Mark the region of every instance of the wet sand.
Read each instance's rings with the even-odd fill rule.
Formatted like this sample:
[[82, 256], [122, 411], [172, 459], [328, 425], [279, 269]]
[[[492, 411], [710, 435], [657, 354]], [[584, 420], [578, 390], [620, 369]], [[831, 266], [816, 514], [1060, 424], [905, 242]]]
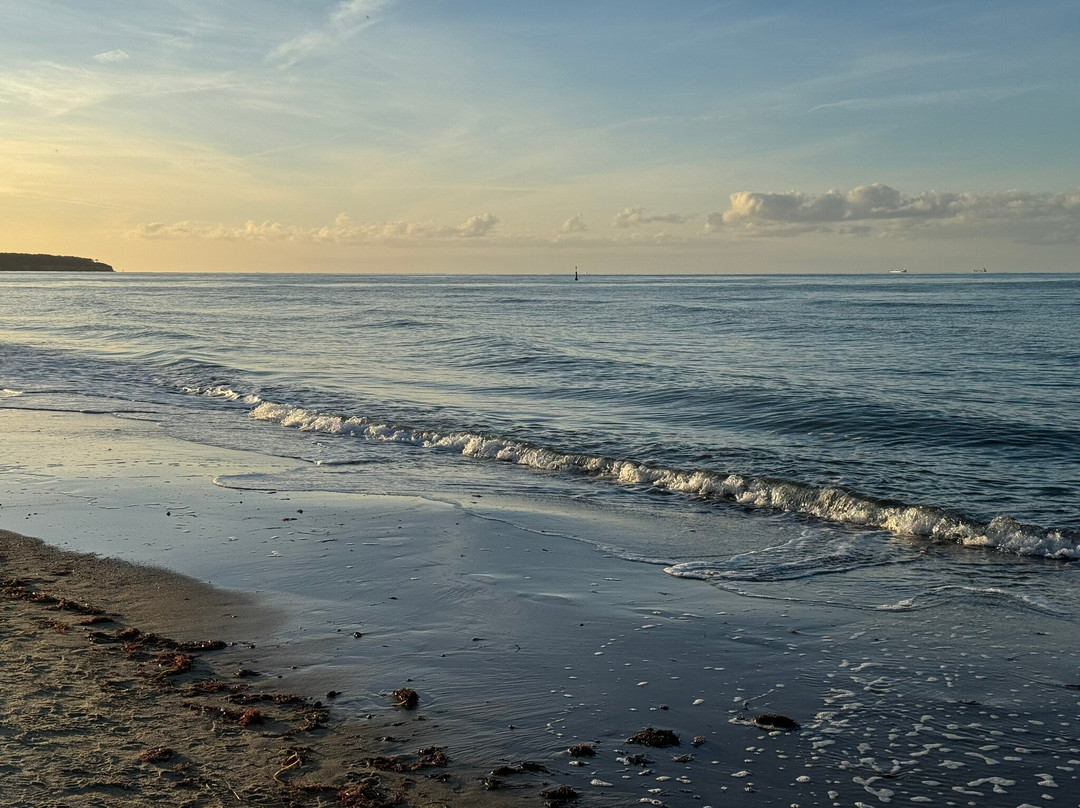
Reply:
[[[173, 586], [109, 590], [141, 593], [102, 607], [124, 612], [125, 623], [180, 639], [225, 639], [239, 644], [198, 657], [216, 679], [321, 700], [335, 689], [327, 740], [350, 737], [335, 724], [357, 728], [344, 757], [320, 750], [279, 777], [340, 786], [363, 758], [442, 747], [451, 760], [444, 804], [474, 805], [487, 798], [541, 805], [540, 789], [567, 782], [581, 795], [580, 806], [776, 806], [909, 804], [978, 805], [1069, 804], [1080, 778], [1078, 652], [1061, 630], [1073, 624], [1051, 608], [1000, 608], [999, 596], [905, 604], [886, 567], [835, 578], [836, 600], [810, 599], [799, 581], [778, 582], [771, 597], [666, 577], [658, 566], [620, 559], [573, 535], [666, 535], [674, 520], [646, 522], [583, 508], [560, 513], [496, 502], [480, 489], [459, 502], [400, 495], [338, 494], [279, 486], [301, 462], [178, 440], [152, 422], [104, 415], [0, 409], [0, 527], [36, 535], [61, 548], [168, 567], [245, 596], [216, 594], [195, 612], [206, 622], [188, 625], [192, 601], [141, 616]], [[295, 739], [296, 718], [284, 713], [256, 731], [213, 720], [193, 722], [262, 767], [251, 787], [271, 789], [289, 743], [321, 750], [312, 732]], [[53, 614], [23, 600], [4, 603], [27, 611], [34, 632], [70, 649], [35, 670], [58, 671], [117, 650], [117, 644], [89, 645], [77, 627], [59, 635], [46, 624]], [[751, 530], [774, 532], [761, 540], [782, 545], [798, 522], [710, 512], [707, 527], [728, 542]], [[550, 773], [500, 775], [506, 790], [483, 791], [479, 782], [497, 766], [539, 760]], [[137, 756], [163, 741], [150, 733], [108, 765], [160, 772]], [[626, 742], [648, 726], [677, 733], [680, 746], [652, 749]], [[393, 707], [392, 691], [406, 685], [421, 694], [415, 717]], [[233, 782], [235, 775], [216, 752], [203, 764], [194, 741], [184, 755]], [[753, 723], [759, 713], [788, 715], [802, 725], [797, 732]], [[45, 564], [41, 587], [49, 592], [76, 579]], [[843, 584], [874, 596], [871, 604], [843, 603]], [[240, 804], [227, 788], [205, 804]], [[591, 745], [596, 756], [574, 758], [568, 748]], [[240, 666], [262, 672], [265, 677], [236, 679]], [[405, 775], [425, 787], [439, 788], [418, 771]], [[133, 674], [102, 674], [108, 680], [143, 682]], [[332, 792], [303, 795], [335, 805]], [[184, 722], [209, 717], [184, 707]], [[984, 577], [993, 576], [995, 557], [986, 555]], [[10, 677], [27, 681], [33, 669], [25, 666]], [[255, 597], [257, 618], [241, 607]], [[375, 773], [388, 786], [394, 773]]]
[[[360, 722], [339, 716], [325, 694], [291, 694], [276, 687], [278, 679], [261, 661], [257, 640], [284, 618], [249, 595], [217, 589], [168, 571], [53, 549], [37, 540], [0, 530], [0, 612], [4, 629], [0, 642], [0, 740], [0, 788], [5, 806], [84, 806], [112, 804], [131, 806], [386, 806], [513, 805], [522, 801], [484, 790], [477, 770], [456, 765], [436, 750], [416, 713], [402, 710], [396, 720]], [[540, 778], [520, 778], [523, 791], [538, 800]], [[416, 747], [418, 754], [398, 753], [404, 747]]]

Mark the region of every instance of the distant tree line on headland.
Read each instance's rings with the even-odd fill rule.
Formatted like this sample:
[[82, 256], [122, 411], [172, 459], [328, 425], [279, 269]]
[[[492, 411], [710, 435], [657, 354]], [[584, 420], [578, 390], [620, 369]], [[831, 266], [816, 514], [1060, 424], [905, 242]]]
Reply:
[[42, 254], [0, 253], [0, 271], [57, 271], [80, 272], [114, 272], [113, 268], [109, 265], [92, 259], [72, 256], [61, 256]]

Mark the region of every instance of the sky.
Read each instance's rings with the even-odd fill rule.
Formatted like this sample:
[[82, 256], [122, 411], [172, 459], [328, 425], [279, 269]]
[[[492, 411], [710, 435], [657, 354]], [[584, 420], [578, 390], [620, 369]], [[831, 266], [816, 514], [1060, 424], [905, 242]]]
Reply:
[[74, 254], [97, 258], [125, 271], [573, 272], [882, 272], [902, 266], [912, 271], [1078, 271], [1080, 261], [1080, 2], [718, 2], [391, 0], [21, 0], [0, 2], [0, 251]]

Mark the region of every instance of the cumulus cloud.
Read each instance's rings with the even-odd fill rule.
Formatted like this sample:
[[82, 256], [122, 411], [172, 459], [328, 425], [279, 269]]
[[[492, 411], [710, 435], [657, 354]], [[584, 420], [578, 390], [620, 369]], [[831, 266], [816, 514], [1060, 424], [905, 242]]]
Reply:
[[559, 233], [566, 234], [582, 233], [587, 231], [587, 227], [581, 214], [579, 213], [565, 221], [559, 229]]
[[703, 232], [707, 234], [719, 231], [723, 225], [723, 214], [719, 212], [711, 212], [706, 215], [706, 220]]
[[350, 39], [362, 30], [373, 24], [371, 15], [387, 5], [388, 0], [342, 0], [333, 9], [323, 25], [300, 34], [276, 47], [268, 56], [269, 60], [291, 65], [306, 57], [335, 47]]
[[94, 61], [104, 64], [117, 63], [124, 62], [130, 59], [130, 55], [120, 49], [116, 49], [96, 54], [92, 57]]
[[264, 242], [283, 241], [314, 243], [365, 244], [382, 244], [405, 243], [428, 240], [482, 239], [490, 235], [500, 220], [494, 213], [487, 213], [471, 216], [456, 227], [434, 222], [416, 222], [396, 221], [377, 223], [356, 223], [345, 213], [338, 215], [332, 224], [319, 227], [305, 227], [274, 222], [261, 222], [249, 221], [239, 226], [190, 221], [140, 224], [129, 234], [136, 239], [195, 239]]
[[1080, 236], [1080, 191], [1056, 194], [1015, 191], [980, 194], [961, 192], [926, 191], [910, 196], [881, 182], [857, 187], [846, 192], [833, 189], [819, 196], [797, 192], [777, 193], [739, 191], [731, 194], [727, 210], [707, 214], [706, 233], [729, 232], [751, 232], [758, 235], [790, 235], [802, 232], [832, 232], [850, 235], [866, 235], [872, 232], [934, 228], [942, 233], [990, 231], [1028, 242], [1075, 242]]
[[615, 215], [613, 222], [614, 227], [635, 227], [645, 224], [656, 223], [679, 224], [686, 223], [688, 216], [675, 213], [648, 215], [643, 207], [632, 207], [623, 210]]
[[456, 230], [456, 235], [465, 238], [473, 238], [485, 236], [493, 229], [498, 222], [498, 217], [494, 214], [489, 212], [481, 215], [474, 215], [461, 224]]

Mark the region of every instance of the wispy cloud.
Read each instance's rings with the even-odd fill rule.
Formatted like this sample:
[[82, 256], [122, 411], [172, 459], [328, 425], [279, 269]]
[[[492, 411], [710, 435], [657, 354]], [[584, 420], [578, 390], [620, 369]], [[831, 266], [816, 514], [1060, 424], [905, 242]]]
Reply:
[[50, 115], [59, 115], [81, 107], [91, 106], [110, 97], [115, 91], [105, 83], [98, 80], [94, 71], [45, 62], [26, 69], [11, 71], [0, 74], [0, 103], [22, 103]]
[[931, 92], [887, 95], [874, 97], [858, 97], [820, 104], [808, 109], [810, 113], [832, 109], [865, 110], [882, 110], [941, 105], [964, 105], [996, 102], [1028, 92], [1033, 88], [984, 88], [935, 91]]
[[0, 196], [44, 202], [52, 204], [67, 205], [118, 211], [133, 211], [137, 209], [133, 206], [112, 204], [93, 200], [70, 198], [43, 194], [25, 193], [13, 187], [0, 187]]
[[332, 10], [324, 23], [320, 26], [304, 32], [274, 48], [268, 55], [267, 60], [289, 66], [307, 57], [333, 49], [347, 41], [366, 28], [375, 23], [371, 16], [390, 3], [390, 0], [343, 0]]
[[0, 73], [0, 103], [20, 103], [28, 105], [48, 115], [61, 115], [78, 109], [93, 106], [118, 97], [152, 97], [226, 89], [240, 85], [235, 79], [227, 76], [191, 74], [160, 75], [138, 75], [126, 72], [122, 75], [96, 68], [90, 69], [49, 62], [40, 62], [24, 69]]
[[113, 64], [128, 61], [130, 58], [129, 54], [120, 49], [116, 49], [96, 54], [92, 57], [94, 61], [104, 64]]

